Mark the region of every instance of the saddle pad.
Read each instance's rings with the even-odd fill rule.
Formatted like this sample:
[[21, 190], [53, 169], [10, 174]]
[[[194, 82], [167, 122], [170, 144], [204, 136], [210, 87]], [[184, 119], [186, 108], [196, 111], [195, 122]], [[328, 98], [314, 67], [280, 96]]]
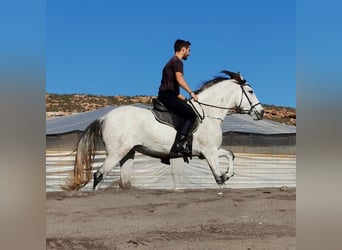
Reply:
[[[157, 121], [161, 123], [169, 126], [177, 130], [183, 124], [184, 120], [183, 118], [171, 112], [156, 110], [157, 109], [152, 109], [151, 111]], [[195, 132], [197, 130], [199, 123], [199, 119], [197, 118], [193, 125], [193, 126], [190, 131], [190, 134]]]
[[159, 122], [169, 126], [177, 130], [178, 130], [179, 126], [183, 123], [184, 119], [170, 112], [162, 111], [153, 109], [151, 110], [156, 120]]

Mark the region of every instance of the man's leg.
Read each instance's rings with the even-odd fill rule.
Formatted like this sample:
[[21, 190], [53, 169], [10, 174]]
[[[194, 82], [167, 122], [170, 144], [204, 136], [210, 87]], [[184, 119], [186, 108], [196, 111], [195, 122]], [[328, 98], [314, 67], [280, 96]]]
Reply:
[[191, 152], [188, 147], [185, 146], [187, 140], [188, 134], [192, 126], [192, 121], [190, 120], [186, 120], [177, 132], [176, 136], [175, 141], [171, 149], [171, 152], [175, 153], [179, 153], [187, 155], [191, 153]]

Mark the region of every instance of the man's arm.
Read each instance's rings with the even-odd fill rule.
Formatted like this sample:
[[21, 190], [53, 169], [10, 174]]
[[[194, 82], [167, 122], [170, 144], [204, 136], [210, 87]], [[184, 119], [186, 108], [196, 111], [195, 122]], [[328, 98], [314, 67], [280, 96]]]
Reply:
[[[180, 86], [187, 92], [197, 101], [198, 99], [197, 95], [193, 92], [192, 91], [188, 85], [183, 77], [183, 74], [181, 72], [177, 72], [175, 73], [176, 75], [176, 79]], [[181, 96], [183, 97], [182, 94]]]

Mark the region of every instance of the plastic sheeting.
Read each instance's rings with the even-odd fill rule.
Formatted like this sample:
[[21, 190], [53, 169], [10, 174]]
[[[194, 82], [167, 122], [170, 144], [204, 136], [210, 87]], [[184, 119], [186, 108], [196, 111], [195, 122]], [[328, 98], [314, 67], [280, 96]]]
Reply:
[[[223, 133], [230, 132], [261, 134], [269, 135], [274, 134], [296, 134], [296, 127], [275, 122], [266, 119], [257, 121], [252, 119], [252, 117], [246, 114], [232, 114], [226, 116], [221, 126]], [[98, 118], [104, 116], [109, 112], [117, 106], [111, 106], [95, 110], [61, 117], [50, 118], [46, 119], [46, 135], [54, 135], [58, 134], [69, 133], [73, 131], [84, 131], [87, 126], [93, 121]], [[133, 105], [143, 108], [149, 109], [152, 107], [150, 106], [138, 104]]]
[[[130, 174], [129, 181], [132, 186], [136, 188], [149, 189], [197, 189], [218, 188], [210, 169], [206, 161], [195, 158], [191, 160], [189, 164], [184, 163], [182, 159], [175, 159], [171, 160], [171, 165], [162, 164], [159, 159], [149, 157], [136, 153], [134, 163], [131, 169], [129, 169]], [[296, 187], [296, 155], [290, 155], [245, 154], [236, 154], [234, 162], [235, 172], [235, 176], [226, 182], [224, 188], [243, 188], [276, 187], [285, 186]], [[46, 157], [46, 191], [59, 191], [73, 170], [74, 155], [67, 153], [55, 153], [47, 152]], [[100, 188], [113, 187], [119, 187], [121, 168], [117, 165], [100, 185]], [[93, 169], [95, 172], [102, 164], [105, 158], [105, 152], [97, 152]], [[220, 167], [221, 171], [226, 171], [228, 166], [227, 158], [220, 158]], [[85, 186], [83, 190], [92, 190], [92, 181]]]

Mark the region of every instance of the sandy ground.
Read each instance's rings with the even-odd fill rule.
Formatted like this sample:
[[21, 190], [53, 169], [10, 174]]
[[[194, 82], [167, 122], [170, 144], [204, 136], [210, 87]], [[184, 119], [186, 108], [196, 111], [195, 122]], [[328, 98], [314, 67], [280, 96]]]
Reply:
[[46, 241], [47, 249], [195, 249], [242, 249], [246, 250], [265, 249], [295, 249], [296, 239], [296, 189], [265, 188], [259, 189], [224, 189], [221, 194], [219, 190], [168, 191], [162, 190], [124, 190], [110, 188], [95, 192], [65, 192], [47, 193], [46, 202]]

